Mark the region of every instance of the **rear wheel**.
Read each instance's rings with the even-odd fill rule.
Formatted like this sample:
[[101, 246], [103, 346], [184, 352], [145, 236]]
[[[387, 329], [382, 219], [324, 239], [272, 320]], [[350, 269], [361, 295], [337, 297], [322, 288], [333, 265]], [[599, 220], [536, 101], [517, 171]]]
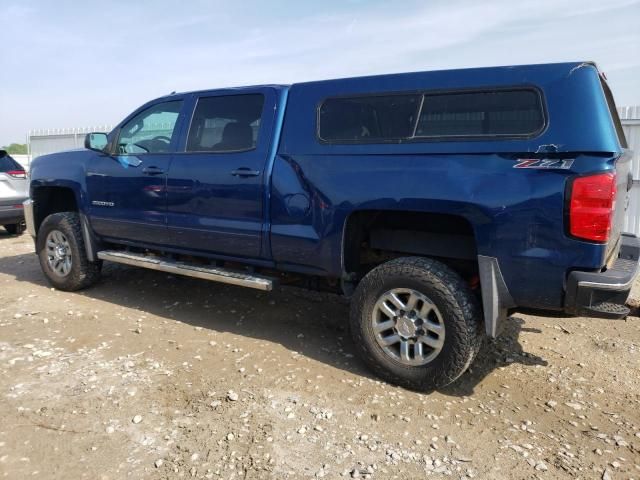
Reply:
[[379, 266], [367, 274], [360, 283], [352, 300], [350, 324], [353, 337], [360, 354], [371, 369], [384, 380], [418, 390], [429, 390], [450, 384], [462, 375], [477, 354], [483, 339], [480, 309], [476, 297], [461, 277], [445, 265], [435, 260], [417, 257], [407, 257], [393, 260]]
[[8, 233], [12, 235], [20, 235], [24, 232], [26, 227], [25, 228], [24, 222], [18, 222], [20, 223], [13, 224], [9, 224], [3, 225], [3, 226]]
[[42, 270], [51, 284], [58, 289], [69, 291], [73, 291], [85, 288], [95, 283], [99, 279], [102, 261], [92, 262], [88, 260], [82, 235], [79, 215], [74, 212], [63, 212], [50, 215], [45, 218], [38, 231], [36, 247]]

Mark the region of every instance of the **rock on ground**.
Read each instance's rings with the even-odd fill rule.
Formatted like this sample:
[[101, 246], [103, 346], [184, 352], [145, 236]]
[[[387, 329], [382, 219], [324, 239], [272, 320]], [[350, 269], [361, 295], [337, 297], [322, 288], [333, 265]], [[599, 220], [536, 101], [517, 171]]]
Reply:
[[429, 395], [412, 392], [378, 381], [358, 361], [346, 330], [348, 306], [336, 297], [288, 288], [269, 294], [105, 263], [103, 281], [86, 292], [69, 293], [52, 290], [43, 278], [29, 238], [0, 235], [0, 419], [0, 478], [130, 478], [153, 479], [179, 478], [250, 479], [359, 478], [383, 479], [450, 478], [507, 479], [640, 478], [640, 324], [637, 318], [613, 321], [514, 314], [500, 339], [485, 344], [472, 368], [455, 385]]

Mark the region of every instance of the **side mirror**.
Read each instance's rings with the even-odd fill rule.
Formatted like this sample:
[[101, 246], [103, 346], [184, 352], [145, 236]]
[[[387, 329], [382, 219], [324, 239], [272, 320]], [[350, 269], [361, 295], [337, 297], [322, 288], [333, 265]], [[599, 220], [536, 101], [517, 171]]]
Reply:
[[103, 152], [108, 143], [108, 138], [106, 133], [100, 133], [94, 132], [86, 135], [84, 144], [85, 148], [99, 152]]

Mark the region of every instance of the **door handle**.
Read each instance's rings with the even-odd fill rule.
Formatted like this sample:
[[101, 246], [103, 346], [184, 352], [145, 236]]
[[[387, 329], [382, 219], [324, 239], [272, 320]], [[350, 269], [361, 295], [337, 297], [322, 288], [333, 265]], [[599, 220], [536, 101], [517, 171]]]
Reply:
[[233, 176], [246, 177], [255, 177], [260, 175], [260, 171], [254, 170], [249, 169], [251, 168], [246, 167], [242, 167], [232, 171], [231, 173]]
[[150, 175], [159, 175], [164, 173], [164, 170], [156, 166], [149, 166], [144, 168], [143, 168], [142, 172], [145, 174]]

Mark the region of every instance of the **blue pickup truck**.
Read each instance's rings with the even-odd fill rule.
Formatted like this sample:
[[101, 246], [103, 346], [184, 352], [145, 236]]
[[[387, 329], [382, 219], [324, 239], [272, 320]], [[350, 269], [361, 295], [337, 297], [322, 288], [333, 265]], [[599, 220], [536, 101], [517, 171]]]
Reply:
[[454, 382], [471, 364], [485, 336], [496, 337], [510, 314], [521, 307], [614, 319], [630, 313], [625, 304], [637, 270], [640, 254], [639, 239], [621, 231], [631, 185], [630, 156], [609, 87], [593, 62], [566, 63], [394, 74], [283, 85], [267, 85], [170, 94], [141, 106], [109, 133], [89, 133], [83, 150], [41, 156], [33, 162], [25, 214], [45, 276], [55, 288], [78, 290], [96, 283], [104, 260], [265, 290], [284, 283], [341, 293], [351, 298], [350, 327], [355, 345], [365, 362], [382, 378], [414, 389], [429, 390]]

